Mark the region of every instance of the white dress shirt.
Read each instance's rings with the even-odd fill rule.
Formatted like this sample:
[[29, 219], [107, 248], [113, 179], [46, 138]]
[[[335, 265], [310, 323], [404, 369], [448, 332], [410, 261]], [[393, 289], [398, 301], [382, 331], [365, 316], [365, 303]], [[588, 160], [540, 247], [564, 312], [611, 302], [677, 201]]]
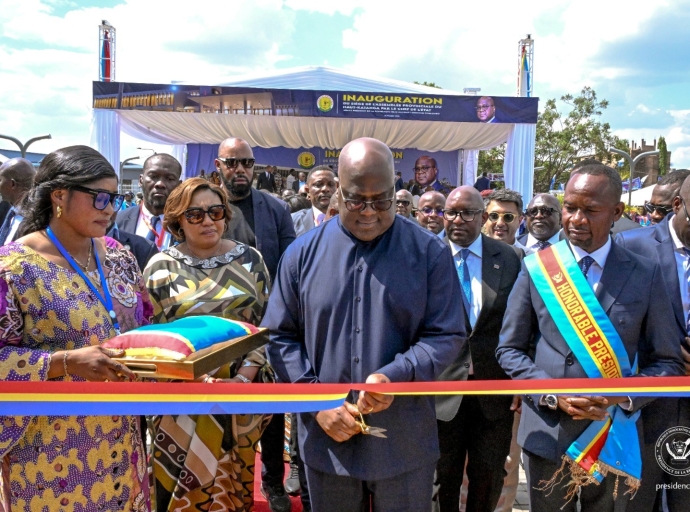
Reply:
[[597, 292], [599, 286], [605, 263], [611, 248], [611, 237], [609, 236], [606, 243], [602, 247], [591, 253], [586, 252], [585, 250], [577, 246], [570, 244], [570, 246], [577, 262], [578, 262], [586, 256], [593, 257], [594, 261], [588, 271], [586, 278], [595, 293]]
[[[536, 246], [540, 241], [533, 237], [531, 233], [529, 233], [526, 240], [525, 247], [524, 245], [526, 254], [530, 254], [538, 251], [538, 247]], [[553, 245], [560, 241], [559, 236], [560, 238], [560, 230], [559, 230], [551, 237], [546, 241]]]
[[22, 217], [15, 208], [16, 207], [11, 207], [10, 211], [14, 211], [15, 215], [11, 223], [10, 229], [7, 236], [5, 243], [6, 244], [10, 243], [13, 240], [19, 226], [23, 219], [23, 215]]
[[[470, 306], [469, 317], [470, 325], [474, 328], [482, 306], [482, 237], [480, 236], [467, 248], [470, 252], [467, 259], [467, 264], [471, 282], [471, 287], [472, 301]], [[449, 241], [457, 269], [461, 256], [460, 251], [466, 248]]]
[[[136, 230], [135, 234], [146, 238], [150, 231], [149, 225], [150, 227], [152, 224], [152, 218], [154, 215], [148, 211], [142, 201], [141, 205], [140, 212], [137, 222]], [[171, 237], [170, 233], [166, 231], [163, 236], [162, 241], [160, 245], [157, 244], [160, 250], [168, 249], [171, 241]], [[156, 227], [159, 234], [162, 232], [163, 228], [162, 223], [163, 219], [163, 215], [161, 215], [160, 220]]]
[[680, 295], [684, 314], [684, 318], [687, 326], [688, 319], [688, 315], [690, 311], [690, 293], [688, 281], [688, 274], [690, 271], [690, 259], [684, 250], [684, 246], [678, 237], [672, 225], [673, 217], [670, 217], [668, 224], [670, 233], [674, 246], [674, 253], [679, 282]]

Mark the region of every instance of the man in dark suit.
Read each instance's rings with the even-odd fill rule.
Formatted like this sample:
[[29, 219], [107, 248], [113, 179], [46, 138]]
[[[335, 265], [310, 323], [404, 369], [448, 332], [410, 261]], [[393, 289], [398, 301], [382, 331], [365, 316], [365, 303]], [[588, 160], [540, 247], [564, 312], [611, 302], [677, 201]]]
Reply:
[[[450, 247], [456, 264], [458, 277], [463, 290], [462, 301], [465, 307], [457, 308], [458, 314], [464, 314], [469, 341], [457, 358], [440, 376], [439, 380], [494, 380], [509, 379], [496, 360], [495, 353], [509, 294], [520, 270], [520, 258], [512, 247], [480, 233], [487, 216], [482, 197], [476, 189], [470, 186], [461, 186], [452, 191], [447, 200], [444, 213], [445, 241]], [[519, 399], [508, 396], [481, 396], [444, 395], [436, 397], [436, 415], [438, 422], [440, 457], [437, 466], [434, 499], [434, 510], [442, 512], [458, 512], [466, 457], [469, 483], [466, 512], [493, 512], [499, 499], [505, 475], [504, 466], [510, 447], [514, 412], [519, 406]]]
[[266, 192], [273, 193], [275, 189], [275, 181], [274, 170], [272, 166], [267, 166], [264, 172], [260, 173], [257, 178], [257, 182], [256, 186], [257, 190], [265, 190]]
[[475, 181], [474, 188], [480, 192], [484, 191], [485, 190], [490, 190], [490, 183], [491, 183], [487, 176], [487, 172], [483, 172], [479, 178]]
[[402, 175], [400, 171], [397, 171], [395, 175], [396, 179], [395, 184], [395, 190], [396, 192], [404, 188], [404, 183], [402, 179]]
[[153, 242], [161, 250], [166, 249], [172, 242], [171, 234], [163, 230], [163, 217], [165, 205], [169, 195], [181, 182], [180, 178], [182, 170], [180, 163], [172, 156], [167, 154], [154, 154], [144, 162], [139, 182], [143, 192], [143, 199], [142, 204], [120, 211], [117, 216], [117, 224], [120, 231], [135, 234]]
[[0, 246], [10, 242], [17, 238], [18, 228], [23, 218], [18, 209], [22, 200], [32, 185], [36, 172], [33, 166], [28, 160], [21, 158], [13, 158], [5, 162], [0, 168], [0, 193], [4, 202], [10, 203], [0, 219]]
[[298, 177], [298, 179], [293, 182], [292, 187], [295, 194], [299, 194], [300, 189], [304, 186], [306, 185], [306, 173], [304, 172], [299, 172]]
[[107, 232], [107, 236], [114, 239], [124, 246], [125, 249], [130, 251], [134, 256], [142, 272], [152, 257], [159, 252], [158, 249], [154, 243], [144, 238], [134, 234], [119, 230], [116, 222], [117, 212], [114, 212], [111, 218], [111, 224]]
[[336, 193], [337, 187], [333, 170], [329, 166], [324, 165], [313, 168], [309, 173], [306, 180], [308, 194], [308, 198], [313, 207], [296, 212], [291, 215], [296, 235], [299, 236], [320, 225], [326, 218], [328, 207], [333, 196]]
[[[246, 141], [236, 138], [228, 138], [220, 144], [215, 165], [220, 174], [222, 183], [229, 196], [230, 203], [241, 211], [250, 239], [243, 242], [256, 248], [262, 255], [272, 281], [275, 279], [279, 260], [288, 246], [295, 238], [295, 232], [287, 204], [262, 191], [251, 188], [252, 170], [255, 161], [252, 149]], [[275, 414], [262, 436], [262, 482], [261, 491], [267, 499], [272, 512], [290, 511], [290, 501], [283, 486], [284, 472], [283, 456], [284, 422], [284, 414]]]
[[685, 180], [690, 174], [690, 170], [685, 169], [681, 169], [672, 172], [662, 177], [654, 187], [649, 201], [644, 203], [644, 208], [649, 214], [653, 225], [661, 222], [667, 215], [673, 211], [673, 201], [679, 195], [681, 186]]
[[[616, 171], [598, 162], [574, 169], [565, 190], [562, 222], [569, 246], [589, 285], [620, 337], [630, 365], [638, 359], [641, 376], [679, 375], [684, 373], [679, 347], [684, 335], [674, 318], [671, 304], [665, 292], [661, 269], [657, 263], [626, 250], [611, 240], [610, 227], [623, 211], [621, 178]], [[569, 485], [554, 485], [548, 493], [538, 489], [539, 481], [549, 481], [562, 467], [562, 457], [570, 446], [594, 420], [604, 420], [609, 406], [621, 407], [629, 413], [634, 413], [654, 399], [643, 397], [626, 397], [527, 395], [524, 401], [518, 441], [522, 447], [530, 495], [530, 507], [533, 512], [576, 511], [578, 496], [565, 500]], [[497, 351], [499, 362], [509, 376], [520, 379], [585, 378], [587, 374], [553, 319], [524, 264], [509, 298], [511, 306], [506, 312]], [[582, 512], [614, 510], [614, 490], [618, 500], [625, 499], [625, 489], [614, 475], [609, 475], [598, 485], [581, 485], [579, 495]]]
[[525, 211], [526, 223], [527, 231], [523, 236], [517, 237], [517, 241], [524, 247], [527, 255], [554, 244], [566, 238], [561, 228], [561, 206], [557, 198], [549, 194], [542, 193], [534, 196], [528, 205]]
[[[438, 179], [438, 170], [436, 160], [430, 156], [424, 155], [417, 159], [414, 167], [415, 179], [420, 189], [420, 195], [424, 192], [434, 190], [442, 193], [446, 195], [450, 192], [449, 188], [443, 185]], [[410, 190], [410, 192], [414, 195], [414, 191]]]
[[[685, 205], [690, 201], [690, 180], [686, 179], [672, 203], [673, 213], [651, 228], [628, 231], [616, 235], [616, 243], [637, 254], [654, 260], [664, 269], [663, 276], [665, 290], [671, 300], [673, 313], [678, 326], [686, 333], [685, 344], [680, 347], [685, 360], [686, 375], [690, 373], [689, 355], [690, 340], [687, 336], [690, 305], [690, 291], [688, 282], [690, 265], [690, 222], [687, 217]], [[655, 510], [655, 499], [660, 500], [661, 497], [656, 488], [657, 484], [687, 483], [687, 476], [674, 476], [664, 472], [656, 461], [655, 444], [664, 431], [669, 428], [679, 426], [690, 427], [690, 398], [661, 398], [644, 408], [641, 415], [644, 434], [642, 487], [628, 507], [628, 511], [641, 512]], [[669, 511], [686, 510], [690, 501], [690, 490], [669, 487], [665, 490]]]

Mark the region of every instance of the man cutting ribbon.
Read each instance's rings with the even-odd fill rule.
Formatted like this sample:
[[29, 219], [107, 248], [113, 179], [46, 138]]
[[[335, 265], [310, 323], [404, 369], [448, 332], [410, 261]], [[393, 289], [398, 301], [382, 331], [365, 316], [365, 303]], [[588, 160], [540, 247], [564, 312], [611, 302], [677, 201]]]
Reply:
[[[679, 347], [684, 334], [674, 320], [670, 301], [664, 292], [661, 270], [657, 263], [636, 256], [613, 242], [609, 232], [613, 222], [620, 218], [624, 205], [620, 201], [622, 186], [618, 173], [598, 162], [590, 162], [574, 170], [566, 187], [562, 215], [566, 241], [527, 257], [510, 297], [497, 351], [500, 365], [515, 379], [579, 378], [585, 377], [622, 378], [632, 376], [639, 364], [639, 373], [646, 376], [681, 375], [683, 371]], [[628, 500], [640, 485], [641, 466], [640, 447], [636, 424], [639, 409], [653, 399], [640, 397], [569, 396], [538, 395], [525, 397], [518, 441], [523, 448], [532, 511], [575, 510], [580, 499], [582, 512], [613, 511], [616, 500]], [[615, 510], [626, 508], [620, 503]]]

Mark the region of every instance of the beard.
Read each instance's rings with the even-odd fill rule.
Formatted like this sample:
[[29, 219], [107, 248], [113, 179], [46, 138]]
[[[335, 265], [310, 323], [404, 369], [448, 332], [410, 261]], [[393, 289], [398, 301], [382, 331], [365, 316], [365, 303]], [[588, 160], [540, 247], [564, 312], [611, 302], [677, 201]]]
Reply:
[[222, 173], [220, 173], [221, 179], [225, 188], [229, 193], [231, 195], [237, 198], [242, 198], [246, 196], [250, 191], [251, 187], [251, 183], [247, 182], [248, 183], [237, 184], [235, 176], [228, 181]]

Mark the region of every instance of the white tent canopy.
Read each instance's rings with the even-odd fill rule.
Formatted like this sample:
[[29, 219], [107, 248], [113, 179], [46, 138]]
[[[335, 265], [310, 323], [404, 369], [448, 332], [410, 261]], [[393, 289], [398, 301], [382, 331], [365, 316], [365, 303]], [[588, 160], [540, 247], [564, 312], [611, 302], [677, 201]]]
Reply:
[[[650, 201], [654, 187], [655, 186], [648, 186], [646, 187], [632, 191], [630, 205], [633, 206], [644, 206], [646, 201]], [[624, 192], [621, 197], [621, 201], [627, 205], [628, 203], [629, 196], [628, 192]]]
[[[526, 202], [532, 195], [534, 150], [536, 124], [490, 124], [459, 122], [414, 121], [406, 120], [266, 116], [238, 114], [219, 114], [93, 109], [92, 146], [99, 150], [118, 169], [120, 160], [119, 149], [120, 130], [135, 138], [149, 142], [174, 145], [174, 156], [181, 160], [187, 143], [202, 143], [217, 144], [229, 136], [244, 138], [251, 146], [268, 147], [307, 148], [316, 147], [339, 149], [352, 139], [365, 136], [377, 138], [393, 148], [411, 148], [428, 151], [458, 151], [459, 166], [457, 183], [473, 184], [476, 176], [478, 150], [487, 149], [508, 142], [505, 156], [504, 171], [506, 186], [521, 193]], [[390, 79], [363, 77], [335, 69], [322, 67], [303, 67], [261, 75], [250, 75], [223, 82], [216, 85], [263, 88], [335, 91], [370, 91], [384, 93], [412, 93], [460, 95], [453, 91], [436, 89]]]

